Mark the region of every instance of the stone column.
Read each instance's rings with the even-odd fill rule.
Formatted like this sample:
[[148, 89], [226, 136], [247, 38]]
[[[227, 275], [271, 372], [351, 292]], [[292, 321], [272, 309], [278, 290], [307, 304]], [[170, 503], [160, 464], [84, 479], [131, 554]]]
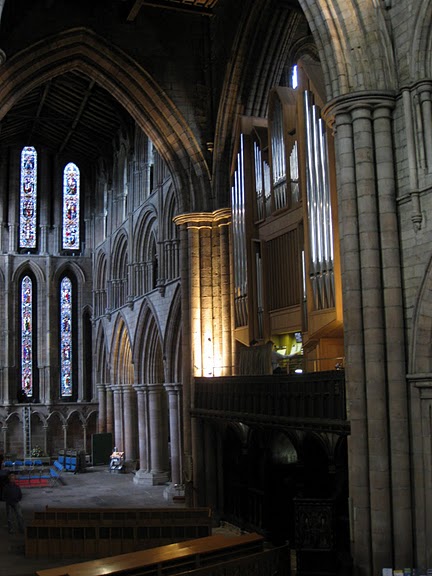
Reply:
[[415, 498], [416, 502], [416, 512], [414, 520], [414, 528], [416, 532], [416, 546], [417, 558], [416, 566], [432, 566], [432, 540], [429, 536], [432, 532], [432, 516], [430, 512], [432, 508], [432, 494], [430, 476], [432, 468], [432, 429], [431, 425], [432, 403], [432, 373], [427, 373], [408, 374], [411, 389], [410, 396], [412, 415], [413, 457], [413, 475], [417, 478], [429, 478], [428, 482], [416, 490]]
[[224, 367], [232, 365], [231, 331], [226, 328], [231, 325], [231, 308], [225, 294], [229, 293], [229, 275], [227, 275], [227, 252], [221, 253], [228, 245], [227, 226], [230, 221], [231, 213], [229, 209], [223, 209], [210, 213], [196, 213], [179, 215], [174, 220], [180, 227], [180, 268], [182, 291], [182, 320], [183, 370], [182, 374], [183, 394], [184, 451], [183, 470], [186, 487], [185, 495], [187, 504], [192, 506], [194, 490], [196, 495], [197, 486], [192, 487], [197, 443], [194, 438], [194, 428], [190, 415], [194, 391], [193, 384], [193, 376], [221, 375], [224, 371]]
[[124, 442], [125, 460], [135, 460], [136, 457], [135, 450], [134, 433], [133, 435], [134, 428], [135, 414], [132, 407], [132, 395], [134, 391], [131, 385], [126, 385], [122, 387], [123, 393], [123, 411], [124, 433]]
[[45, 255], [48, 254], [48, 237], [49, 229], [47, 225], [41, 225], [40, 228], [41, 242], [40, 240], [41, 249], [41, 253]]
[[163, 384], [148, 384], [149, 396], [148, 395], [149, 409], [150, 447], [150, 473], [153, 485], [166, 483], [168, 479], [168, 473], [164, 466], [164, 460], [163, 453], [167, 450], [167, 446], [163, 446], [163, 442], [164, 436], [161, 432], [163, 426], [162, 419], [162, 405], [161, 396], [163, 392]]
[[183, 448], [184, 452], [183, 461], [183, 480], [185, 483], [185, 502], [187, 506], [191, 506], [193, 501], [193, 491], [192, 478], [184, 472], [192, 469], [192, 442], [190, 410], [192, 393], [192, 352], [190, 299], [189, 258], [188, 231], [185, 223], [182, 220], [180, 228], [180, 265], [181, 287], [182, 331], [182, 372], [183, 398], [182, 417], [183, 415]]
[[98, 393], [98, 432], [102, 433], [106, 432], [107, 424], [107, 399], [105, 385], [103, 384], [97, 384], [96, 386]]
[[147, 484], [147, 475], [149, 471], [149, 461], [148, 422], [147, 389], [145, 385], [134, 385], [134, 389], [136, 390], [137, 398], [138, 425], [139, 455], [139, 468], [134, 477], [134, 483], [141, 484]]
[[[135, 482], [146, 485], [156, 485], [165, 484], [169, 478], [166, 464], [167, 446], [166, 435], [164, 432], [164, 424], [162, 419], [163, 407], [162, 397], [163, 389], [163, 384], [147, 384], [146, 387], [148, 394], [148, 403], [147, 407], [148, 423], [147, 427], [149, 444], [148, 457], [148, 470], [144, 472], [140, 467], [139, 475], [135, 475], [136, 477]], [[139, 416], [139, 422], [141, 422], [142, 414], [140, 409]]]
[[395, 566], [403, 565], [407, 567], [412, 556], [412, 547], [406, 528], [412, 524], [411, 502], [410, 456], [407, 385], [406, 379], [404, 321], [400, 250], [397, 214], [392, 134], [392, 106], [384, 106], [374, 109], [373, 119], [374, 123], [377, 188], [378, 192], [379, 223], [382, 267], [382, 293], [385, 311], [384, 330], [386, 335], [385, 354], [387, 377], [389, 385], [388, 396], [388, 410], [392, 495], [392, 514]]
[[113, 396], [113, 392], [110, 386], [108, 384], [106, 387], [106, 432], [111, 432], [113, 435], [113, 442], [114, 440], [114, 419]]
[[65, 424], [62, 426], [63, 430], [63, 449], [66, 450], [67, 450], [67, 431], [68, 427], [67, 424]]
[[[374, 93], [368, 98], [352, 95], [337, 100], [326, 109], [334, 118], [337, 170], [340, 242], [341, 246], [347, 393], [351, 434], [349, 438], [349, 473], [352, 527], [352, 551], [357, 574], [377, 574], [383, 566], [412, 565], [412, 548], [408, 437], [405, 383], [403, 313], [399, 263], [399, 237], [397, 229], [391, 136], [391, 112], [393, 101], [390, 95]], [[397, 426], [401, 426], [401, 433], [394, 430], [392, 418]]]
[[4, 425], [3, 423], [2, 430], [2, 438], [3, 446], [4, 456], [5, 458], [8, 451], [7, 440], [7, 429], [8, 431], [7, 425]]
[[182, 388], [180, 384], [165, 384], [164, 387], [168, 394], [169, 408], [170, 441], [171, 455], [171, 480], [173, 484], [182, 484], [182, 462], [181, 439], [181, 430], [180, 426], [181, 418], [181, 409], [180, 394]]
[[43, 446], [44, 454], [47, 455], [48, 455], [48, 424], [44, 424], [43, 427]]
[[85, 424], [82, 425], [83, 431], [83, 449], [86, 454], [87, 452], [87, 425]]
[[225, 360], [221, 367], [221, 375], [224, 376], [233, 374], [232, 330], [232, 311], [231, 309], [233, 300], [231, 297], [231, 292], [230, 257], [231, 251], [229, 239], [229, 227], [228, 222], [222, 222], [220, 226], [220, 272], [221, 278], [220, 301], [221, 332], [222, 336], [221, 340], [222, 352], [223, 359], [230, 359], [230, 361]]
[[424, 140], [426, 163], [427, 168], [430, 173], [432, 170], [432, 133], [430, 129], [432, 125], [432, 81], [422, 81], [417, 87], [417, 91], [419, 98], [421, 108], [423, 124], [422, 129], [422, 133]]
[[113, 394], [114, 416], [114, 444], [118, 451], [124, 451], [123, 419], [122, 404], [122, 386], [112, 386]]

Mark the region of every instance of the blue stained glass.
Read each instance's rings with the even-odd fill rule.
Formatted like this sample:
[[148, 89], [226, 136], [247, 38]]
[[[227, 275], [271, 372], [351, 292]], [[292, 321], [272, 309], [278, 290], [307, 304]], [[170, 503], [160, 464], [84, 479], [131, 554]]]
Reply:
[[33, 299], [33, 290], [32, 281], [29, 276], [25, 276], [22, 281], [21, 286], [21, 384], [22, 390], [26, 393], [27, 397], [31, 397], [33, 393], [33, 370], [32, 355], [33, 333], [33, 317], [32, 313]]
[[72, 396], [72, 284], [70, 279], [66, 277], [61, 281], [60, 292], [60, 368], [61, 390], [61, 396]]
[[80, 172], [77, 166], [73, 163], [68, 163], [65, 168], [63, 174], [63, 234], [62, 245], [63, 249], [79, 249], [80, 242], [79, 231], [80, 176]]
[[24, 147], [21, 153], [21, 179], [20, 202], [20, 238], [19, 243], [21, 248], [36, 248], [36, 229], [37, 207], [37, 154], [35, 148], [31, 147]]

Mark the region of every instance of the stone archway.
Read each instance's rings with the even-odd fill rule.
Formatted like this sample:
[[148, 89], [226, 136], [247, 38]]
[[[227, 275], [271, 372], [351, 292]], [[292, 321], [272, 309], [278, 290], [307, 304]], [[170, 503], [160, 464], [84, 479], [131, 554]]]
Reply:
[[72, 70], [79, 70], [96, 81], [101, 86], [111, 93], [124, 107], [153, 142], [164, 159], [172, 175], [178, 197], [178, 204], [182, 211], [189, 211], [193, 209], [208, 209], [206, 205], [210, 183], [208, 168], [198, 143], [182, 114], [148, 73], [123, 52], [114, 47], [88, 29], [76, 28], [37, 43], [11, 58], [0, 69], [0, 119], [4, 116], [21, 97], [34, 88], [43, 84], [52, 78]]

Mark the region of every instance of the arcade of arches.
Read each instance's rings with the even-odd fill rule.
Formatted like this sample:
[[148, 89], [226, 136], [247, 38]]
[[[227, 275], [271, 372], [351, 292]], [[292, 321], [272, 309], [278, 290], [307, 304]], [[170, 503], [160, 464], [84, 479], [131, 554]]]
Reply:
[[[296, 501], [332, 502], [334, 551], [328, 574], [373, 575], [385, 567], [432, 567], [432, 352], [432, 264], [430, 203], [432, 208], [432, 0], [102, 0], [67, 2], [63, 0], [0, 0], [0, 318], [4, 340], [0, 353], [0, 444], [6, 455], [27, 456], [36, 445], [49, 457], [66, 448], [91, 452], [94, 435], [111, 433], [140, 486], [184, 484], [189, 505], [212, 505], [216, 516], [262, 531], [274, 543], [299, 539]], [[225, 415], [214, 419], [193, 416], [196, 379], [220, 382], [241, 372], [239, 359], [252, 342], [273, 342], [288, 372], [316, 373], [343, 369], [347, 418], [338, 428], [319, 420], [314, 427], [245, 422]], [[327, 548], [317, 527], [302, 536], [306, 549]], [[254, 372], [267, 369], [268, 348], [256, 348]], [[310, 514], [312, 522], [327, 522], [325, 516]]]

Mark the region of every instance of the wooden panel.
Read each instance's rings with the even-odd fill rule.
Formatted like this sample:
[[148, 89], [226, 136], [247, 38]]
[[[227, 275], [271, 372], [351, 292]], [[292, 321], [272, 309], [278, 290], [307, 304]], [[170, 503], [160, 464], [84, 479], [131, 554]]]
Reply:
[[[107, 576], [115, 574], [121, 576], [140, 569], [140, 574], [153, 574], [162, 573], [162, 568], [165, 563], [169, 564], [169, 573], [174, 573], [202, 565], [216, 564], [223, 561], [241, 557], [247, 554], [256, 554], [263, 550], [264, 539], [256, 533], [230, 537], [219, 535], [177, 543], [148, 550], [122, 555], [50, 569], [37, 571], [36, 576]], [[174, 571], [177, 565], [179, 570]]]

